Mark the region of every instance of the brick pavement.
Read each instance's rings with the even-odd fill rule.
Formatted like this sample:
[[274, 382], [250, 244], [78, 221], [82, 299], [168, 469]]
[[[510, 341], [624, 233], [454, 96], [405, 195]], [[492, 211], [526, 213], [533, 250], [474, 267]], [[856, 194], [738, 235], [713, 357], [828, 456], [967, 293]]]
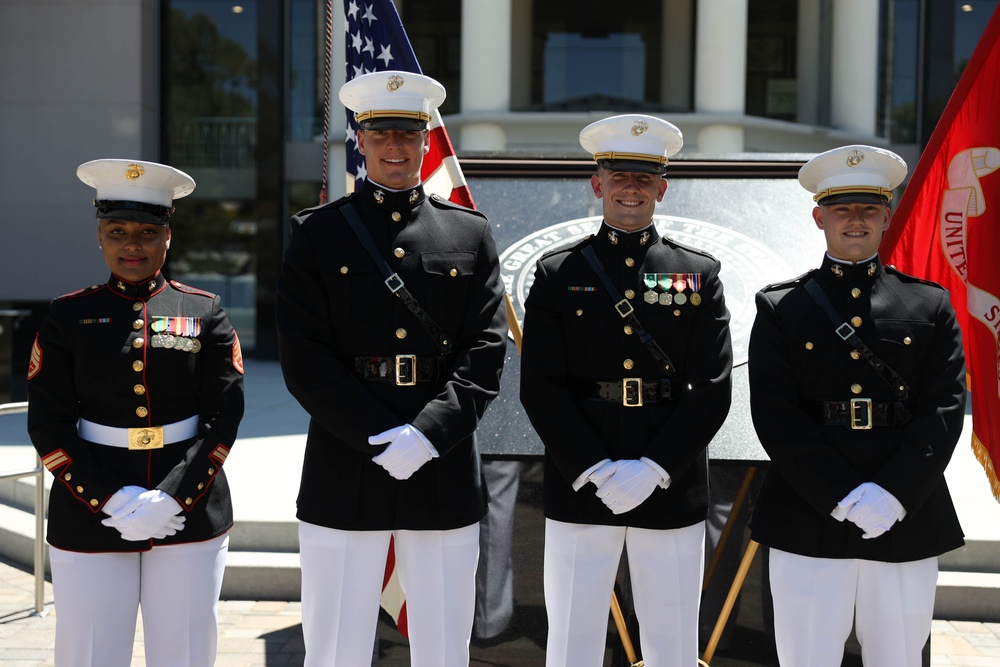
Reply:
[[[220, 637], [217, 667], [270, 667], [278, 665], [303, 665], [304, 652], [301, 631], [301, 606], [299, 602], [271, 601], [242, 601], [226, 600], [219, 604]], [[34, 577], [18, 566], [0, 561], [0, 664], [4, 667], [47, 667], [53, 665], [52, 648], [55, 630], [55, 613], [50, 582], [45, 583], [45, 615], [34, 616]], [[933, 666], [966, 667], [1000, 667], [1000, 623], [935, 620], [933, 625], [931, 649]], [[397, 639], [383, 640], [383, 665], [406, 665], [405, 650]], [[136, 639], [132, 667], [145, 667], [141, 628]], [[473, 659], [471, 667], [497, 664], [490, 661]]]

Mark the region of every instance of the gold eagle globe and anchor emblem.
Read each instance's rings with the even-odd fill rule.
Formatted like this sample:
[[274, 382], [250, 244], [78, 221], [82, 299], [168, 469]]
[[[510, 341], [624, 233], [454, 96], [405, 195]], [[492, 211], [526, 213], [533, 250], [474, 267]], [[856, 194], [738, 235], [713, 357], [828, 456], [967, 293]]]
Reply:
[[141, 177], [144, 173], [144, 168], [140, 165], [136, 163], [132, 163], [126, 167], [125, 176], [128, 180], [136, 180]]
[[648, 123], [643, 120], [637, 120], [633, 125], [631, 129], [631, 134], [634, 136], [639, 136], [648, 130]]
[[404, 83], [403, 78], [397, 75], [393, 75], [389, 77], [386, 88], [390, 91], [394, 93], [400, 89]]
[[849, 153], [847, 157], [846, 162], [849, 167], [855, 167], [859, 165], [864, 159], [864, 153], [860, 150], [854, 150]]

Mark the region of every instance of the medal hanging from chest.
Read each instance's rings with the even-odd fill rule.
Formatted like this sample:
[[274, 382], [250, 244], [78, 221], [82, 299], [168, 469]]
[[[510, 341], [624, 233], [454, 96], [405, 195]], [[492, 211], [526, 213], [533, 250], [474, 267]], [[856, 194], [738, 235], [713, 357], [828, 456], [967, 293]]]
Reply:
[[201, 325], [200, 318], [190, 317], [152, 316], [150, 327], [155, 333], [150, 340], [150, 345], [155, 348], [175, 349], [186, 352], [197, 353], [201, 348], [201, 343], [197, 338], [201, 331]]

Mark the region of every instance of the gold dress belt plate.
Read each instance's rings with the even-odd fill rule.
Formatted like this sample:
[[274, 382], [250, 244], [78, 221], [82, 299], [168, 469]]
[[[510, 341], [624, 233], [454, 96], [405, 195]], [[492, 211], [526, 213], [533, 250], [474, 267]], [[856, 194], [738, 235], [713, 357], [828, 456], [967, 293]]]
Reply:
[[164, 435], [162, 426], [153, 426], [155, 427], [128, 428], [128, 450], [146, 450], [159, 449], [164, 447]]

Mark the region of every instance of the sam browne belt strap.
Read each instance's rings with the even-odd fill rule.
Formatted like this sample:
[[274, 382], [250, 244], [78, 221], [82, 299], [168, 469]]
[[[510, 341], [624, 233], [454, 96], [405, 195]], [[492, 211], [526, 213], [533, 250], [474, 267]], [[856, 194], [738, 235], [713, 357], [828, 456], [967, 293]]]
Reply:
[[417, 301], [405, 286], [401, 277], [391, 270], [384, 258], [376, 247], [371, 235], [351, 203], [347, 202], [340, 208], [359, 242], [363, 245], [375, 264], [385, 277], [385, 283], [390, 292], [401, 298], [408, 309], [415, 316], [431, 337], [442, 354], [449, 354], [452, 350], [450, 338], [447, 333], [436, 323]]
[[896, 400], [894, 407], [896, 425], [903, 425], [911, 418], [911, 414], [902, 401], [909, 399], [909, 387], [905, 380], [894, 370], [882, 361], [858, 336], [854, 328], [839, 315], [826, 294], [813, 277], [806, 283], [805, 288], [811, 297], [821, 308], [835, 326], [835, 333], [843, 340], [851, 345], [868, 363], [879, 376], [890, 388], [895, 396]]
[[627, 299], [623, 297], [611, 281], [591, 246], [587, 245], [581, 251], [583, 255], [599, 278], [614, 302], [614, 309], [621, 318], [625, 319], [656, 362], [661, 371], [669, 378], [677, 372], [674, 364], [636, 317], [632, 306]]

